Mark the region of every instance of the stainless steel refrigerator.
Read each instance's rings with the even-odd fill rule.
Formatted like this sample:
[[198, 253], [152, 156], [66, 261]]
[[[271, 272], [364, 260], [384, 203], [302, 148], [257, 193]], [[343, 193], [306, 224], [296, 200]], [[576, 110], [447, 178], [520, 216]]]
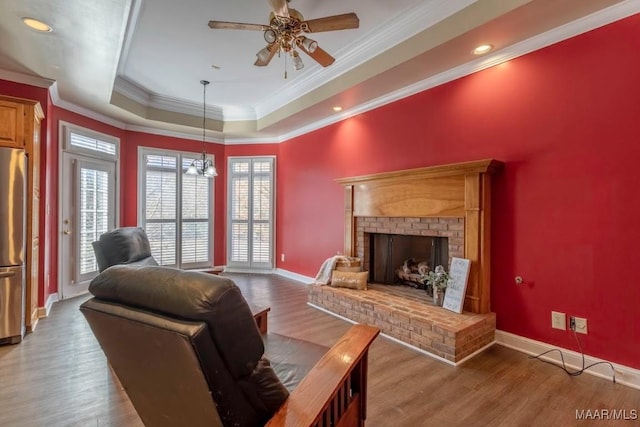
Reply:
[[22, 340], [25, 330], [25, 264], [26, 200], [27, 166], [26, 156], [24, 150], [8, 148], [0, 148], [0, 343], [7, 343], [16, 344]]

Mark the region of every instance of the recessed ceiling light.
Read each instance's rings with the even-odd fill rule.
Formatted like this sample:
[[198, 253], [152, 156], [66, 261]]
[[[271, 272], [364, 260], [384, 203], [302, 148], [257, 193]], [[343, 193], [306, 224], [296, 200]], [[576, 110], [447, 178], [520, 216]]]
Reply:
[[33, 18], [25, 17], [23, 19], [22, 17], [22, 22], [29, 27], [35, 30], [42, 32], [50, 32], [54, 30], [51, 26], [44, 22]]
[[476, 55], [482, 55], [487, 53], [493, 49], [493, 45], [489, 44], [484, 44], [477, 46], [473, 51], [473, 53]]
[[332, 108], [334, 112], [338, 112], [342, 111], [343, 108], [339, 106], [335, 106]]

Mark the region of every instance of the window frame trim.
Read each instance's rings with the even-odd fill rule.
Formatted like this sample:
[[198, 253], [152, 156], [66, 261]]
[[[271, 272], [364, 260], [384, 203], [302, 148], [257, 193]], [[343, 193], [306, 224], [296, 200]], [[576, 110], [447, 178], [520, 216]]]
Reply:
[[[181, 223], [183, 223], [182, 212], [182, 176], [185, 174], [181, 171], [177, 180], [176, 205], [177, 209], [176, 222], [177, 231], [176, 236], [176, 263], [169, 266], [187, 270], [193, 270], [213, 267], [214, 254], [215, 212], [214, 206], [215, 202], [215, 178], [211, 178], [211, 182], [209, 188], [209, 199], [208, 208], [209, 214], [208, 223], [209, 229], [208, 250], [209, 254], [207, 262], [189, 263], [187, 268], [183, 267], [181, 261], [182, 250], [181, 246], [182, 234], [182, 228]], [[141, 228], [146, 229], [146, 216], [145, 218], [146, 200], [144, 197], [146, 193], [146, 181], [142, 174], [147, 168], [144, 160], [146, 155], [162, 155], [178, 156], [178, 161], [177, 165], [180, 172], [182, 169], [182, 157], [185, 156], [199, 158], [202, 153], [182, 150], [176, 150], [145, 146], [138, 146], [137, 153], [137, 224]], [[209, 156], [215, 164], [215, 158], [213, 154], [209, 154]]]
[[[120, 157], [120, 138], [104, 133], [70, 123], [71, 122], [59, 121], [60, 131], [61, 151], [72, 153], [94, 158], [111, 161], [119, 165]], [[92, 138], [109, 143], [115, 144], [115, 154], [113, 155], [99, 151], [77, 146], [71, 144], [71, 133], [79, 134], [88, 138]]]
[[[277, 156], [273, 155], [267, 155], [263, 156], [231, 156], [227, 157], [227, 195], [226, 220], [227, 224], [226, 237], [226, 270], [239, 272], [246, 271], [272, 271], [276, 269], [276, 217], [277, 163]], [[271, 193], [270, 197], [271, 211], [270, 229], [271, 241], [270, 247], [271, 257], [269, 263], [258, 263], [255, 266], [251, 259], [252, 256], [251, 251], [252, 246], [251, 241], [251, 235], [248, 236], [249, 242], [249, 261], [245, 262], [235, 262], [230, 259], [232, 247], [232, 226], [233, 222], [232, 217], [233, 208], [231, 199], [232, 195], [232, 179], [234, 175], [232, 166], [233, 162], [240, 160], [246, 160], [250, 162], [249, 177], [249, 187], [253, 192], [253, 184], [252, 179], [253, 175], [251, 166], [253, 161], [270, 160], [272, 168], [271, 175]], [[251, 215], [253, 211], [253, 197], [251, 192], [249, 200], [250, 211], [246, 223], [250, 225], [248, 232], [252, 231], [254, 221]], [[264, 221], [256, 221], [259, 223], [264, 223]]]

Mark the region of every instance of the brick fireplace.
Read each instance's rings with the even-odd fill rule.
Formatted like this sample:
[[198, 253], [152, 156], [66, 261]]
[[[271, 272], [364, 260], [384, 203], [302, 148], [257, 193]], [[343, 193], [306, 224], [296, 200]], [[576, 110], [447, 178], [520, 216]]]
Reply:
[[462, 257], [472, 260], [463, 314], [457, 314], [430, 304], [425, 293], [415, 289], [373, 284], [367, 292], [312, 285], [309, 292], [310, 304], [354, 321], [377, 325], [388, 336], [456, 364], [494, 342], [495, 314], [490, 312], [490, 199], [491, 175], [503, 166], [500, 162], [493, 160], [478, 161], [406, 170], [336, 180], [345, 188], [345, 254], [363, 259], [363, 268], [369, 270], [369, 235], [376, 233], [446, 237], [449, 257]]

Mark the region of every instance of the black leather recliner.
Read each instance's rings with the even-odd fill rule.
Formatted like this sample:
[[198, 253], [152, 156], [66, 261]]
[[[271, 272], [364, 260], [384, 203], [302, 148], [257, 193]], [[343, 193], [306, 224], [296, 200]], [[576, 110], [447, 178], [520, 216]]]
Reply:
[[[92, 281], [89, 290], [94, 296], [80, 307], [112, 367], [146, 426], [220, 426], [249, 427], [262, 426], [277, 413], [282, 421], [291, 416], [300, 417], [300, 407], [317, 406], [316, 411], [331, 411], [329, 415], [317, 415], [333, 425], [342, 417], [351, 417], [364, 425], [366, 398], [366, 361], [368, 348], [379, 332], [377, 328], [361, 325], [355, 325], [329, 353], [326, 348], [312, 343], [274, 334], [261, 335], [248, 304], [233, 281], [224, 277], [163, 267], [118, 265], [105, 270]], [[296, 402], [287, 399], [290, 392], [302, 394]], [[315, 405], [317, 398], [326, 400], [325, 404]]]
[[152, 265], [157, 266], [158, 264], [152, 255], [147, 234], [141, 227], [123, 227], [112, 230], [101, 235], [98, 241], [93, 242], [92, 244], [100, 272], [111, 266], [119, 264], [146, 265]]

